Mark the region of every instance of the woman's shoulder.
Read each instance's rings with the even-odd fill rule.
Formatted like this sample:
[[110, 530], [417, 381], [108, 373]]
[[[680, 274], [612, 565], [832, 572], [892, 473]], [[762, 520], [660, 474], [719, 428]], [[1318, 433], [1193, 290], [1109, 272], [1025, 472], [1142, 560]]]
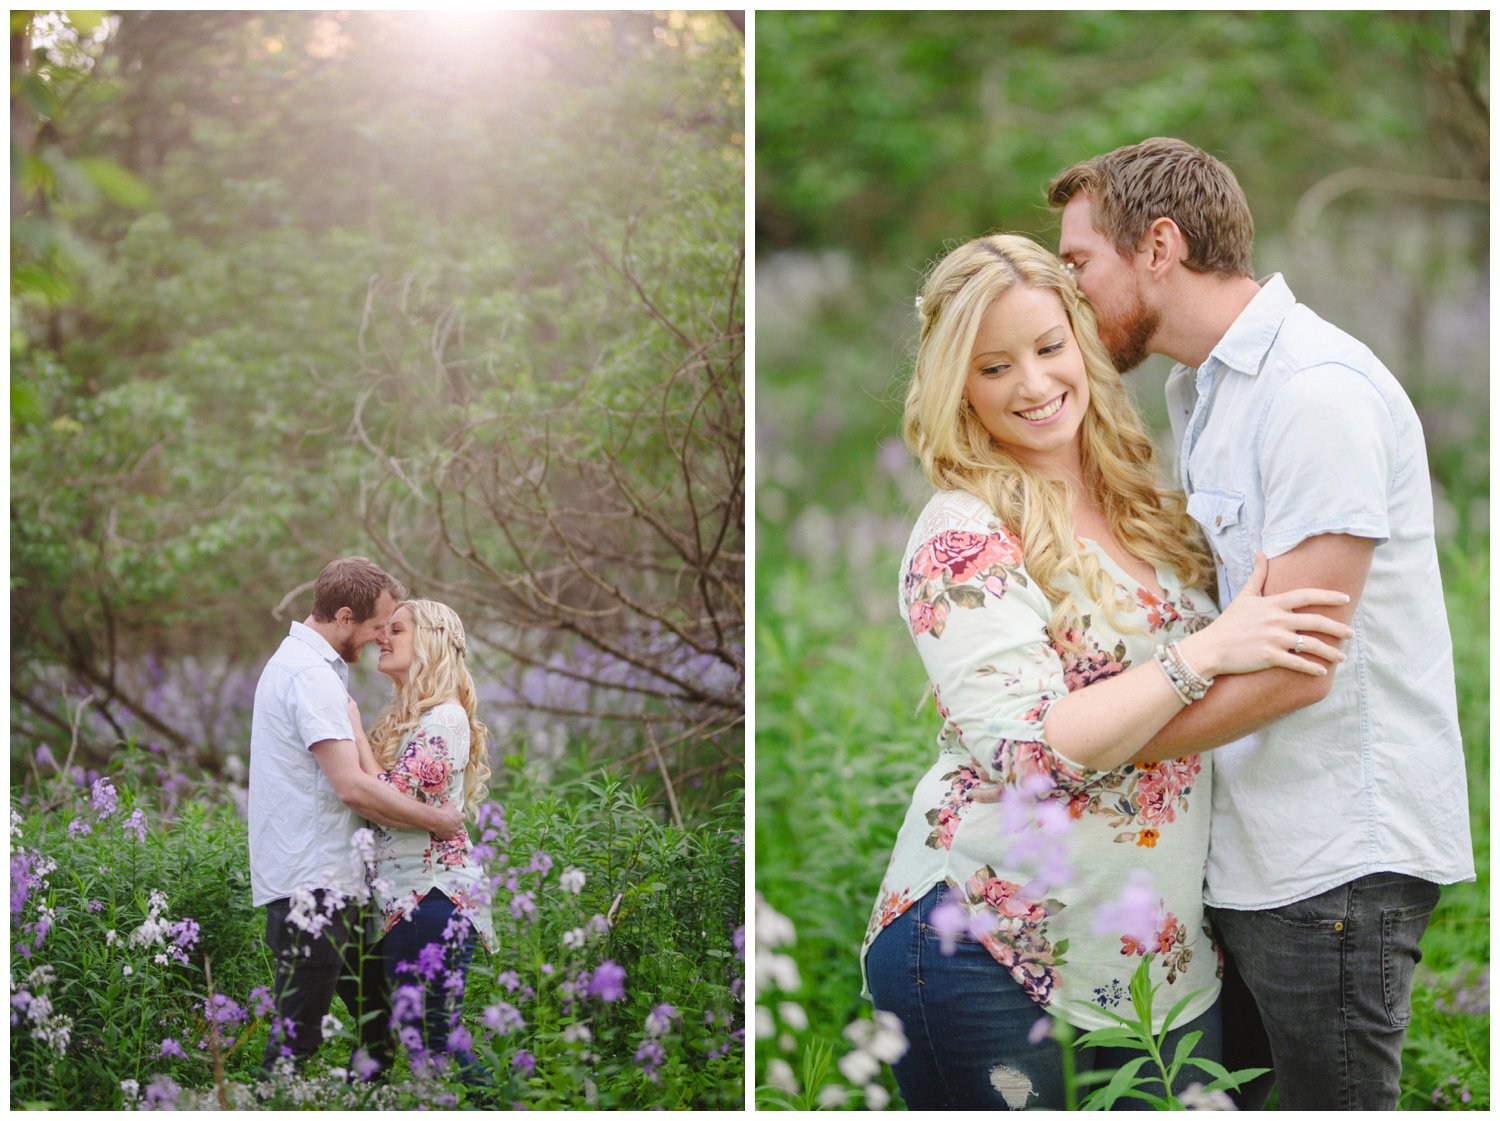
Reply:
[[468, 712], [461, 704], [454, 700], [441, 702], [423, 712], [420, 723], [424, 727], [438, 727], [467, 730], [469, 726]]
[[986, 540], [997, 539], [1014, 565], [1020, 561], [1020, 538], [1008, 528], [989, 505], [972, 493], [955, 490], [943, 490], [934, 494], [918, 516], [909, 539], [902, 566], [904, 572], [918, 553], [933, 542], [956, 536]]

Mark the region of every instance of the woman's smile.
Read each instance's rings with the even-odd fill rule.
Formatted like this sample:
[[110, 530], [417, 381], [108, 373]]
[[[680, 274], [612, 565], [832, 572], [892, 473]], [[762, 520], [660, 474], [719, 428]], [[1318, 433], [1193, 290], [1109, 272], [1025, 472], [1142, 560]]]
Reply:
[[1032, 410], [1017, 411], [1017, 415], [1032, 425], [1043, 425], [1053, 420], [1060, 413], [1067, 398], [1066, 392], [1044, 405]]

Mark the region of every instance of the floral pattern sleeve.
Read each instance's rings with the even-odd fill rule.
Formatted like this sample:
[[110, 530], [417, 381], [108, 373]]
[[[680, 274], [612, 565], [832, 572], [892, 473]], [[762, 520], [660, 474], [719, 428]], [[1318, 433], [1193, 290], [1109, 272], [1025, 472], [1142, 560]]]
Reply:
[[[493, 951], [496, 945], [490, 908], [492, 891], [489, 878], [473, 857], [471, 842], [466, 831], [455, 837], [441, 838], [424, 831], [395, 829], [372, 823], [375, 839], [375, 866], [372, 887], [383, 913], [385, 931], [407, 916], [430, 889], [442, 889], [471, 923], [482, 945]], [[392, 768], [378, 777], [408, 796], [438, 807], [463, 801], [464, 771], [469, 759], [471, 734], [466, 711], [456, 704], [443, 704], [423, 714], [420, 724], [409, 734]]]
[[1107, 675], [1108, 652], [1096, 667], [1093, 650], [1082, 660], [1069, 658], [1048, 639], [1049, 605], [1026, 576], [1018, 541], [993, 519], [942, 529], [925, 538], [908, 554], [903, 575], [903, 602], [907, 623], [927, 670], [934, 695], [945, 722], [944, 736], [957, 738], [989, 781], [1014, 784], [1038, 776], [1065, 790], [1082, 788], [1100, 775], [1055, 752], [1047, 743], [1044, 722], [1050, 706], [1073, 687]]

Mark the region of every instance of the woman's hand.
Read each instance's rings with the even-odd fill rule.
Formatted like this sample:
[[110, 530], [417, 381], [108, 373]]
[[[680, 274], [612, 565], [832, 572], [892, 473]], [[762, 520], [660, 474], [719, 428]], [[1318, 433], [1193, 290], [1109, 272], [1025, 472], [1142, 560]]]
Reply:
[[1254, 569], [1246, 586], [1211, 625], [1177, 643], [1180, 651], [1191, 667], [1203, 676], [1249, 673], [1276, 667], [1312, 675], [1328, 674], [1327, 664], [1345, 661], [1345, 655], [1335, 646], [1307, 632], [1316, 632], [1342, 640], [1354, 636], [1353, 627], [1318, 614], [1296, 612], [1296, 608], [1343, 605], [1350, 601], [1345, 593], [1322, 589], [1296, 589], [1270, 596], [1263, 595], [1269, 565], [1265, 556], [1257, 551]]
[[347, 709], [348, 715], [352, 728], [357, 732], [362, 729], [359, 707], [352, 695], [347, 695]]

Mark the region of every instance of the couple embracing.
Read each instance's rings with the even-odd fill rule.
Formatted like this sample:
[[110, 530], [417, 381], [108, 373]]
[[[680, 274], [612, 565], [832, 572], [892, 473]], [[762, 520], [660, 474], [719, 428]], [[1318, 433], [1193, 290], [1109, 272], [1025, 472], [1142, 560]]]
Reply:
[[[937, 760], [919, 782], [896, 843], [861, 953], [876, 1008], [900, 1018], [911, 1046], [894, 1072], [909, 1107], [1061, 1107], [1063, 1061], [1048, 1016], [1089, 1031], [1132, 1016], [1128, 983], [1143, 960], [1159, 992], [1152, 1029], [1190, 993], [1163, 1051], [1200, 1032], [1194, 1053], [1235, 1070], [1271, 1068], [1239, 1093], [1241, 1108], [1263, 1106], [1274, 1080], [1283, 1109], [1395, 1109], [1418, 944], [1444, 884], [1474, 878], [1449, 635], [1439, 579], [1426, 451], [1417, 415], [1400, 385], [1369, 349], [1299, 304], [1281, 275], [1252, 279], [1252, 215], [1234, 175], [1221, 161], [1181, 141], [1153, 138], [1065, 169], [1046, 192], [1061, 215], [1060, 259], [1023, 236], [986, 236], [959, 247], [930, 269], [919, 303], [920, 341], [905, 407], [905, 437], [937, 492], [920, 515], [901, 566], [901, 605], [942, 717]], [[1119, 377], [1152, 352], [1177, 361], [1166, 388], [1177, 453], [1177, 487], [1161, 485], [1151, 444]], [[1080, 1050], [1079, 1069], [1119, 1067], [1136, 1052]], [[1187, 1067], [1175, 1093], [1212, 1076]]]
[[[485, 874], [473, 857], [465, 821], [485, 799], [488, 774], [485, 726], [477, 719], [474, 683], [466, 665], [467, 641], [460, 618], [444, 604], [407, 597], [401, 584], [365, 557], [346, 557], [328, 564], [316, 580], [312, 614], [296, 623], [262, 673], [254, 699], [249, 776], [249, 838], [253, 904], [266, 907], [266, 941], [275, 958], [274, 1021], [261, 1066], [268, 1075], [285, 1063], [298, 1070], [322, 1043], [335, 992], [348, 1008], [357, 1042], [351, 1067], [357, 1078], [376, 1078], [392, 1064], [397, 1041], [406, 1044], [416, 1071], [453, 1064], [468, 1084], [489, 1081], [466, 1049], [458, 1018], [474, 942], [496, 949]], [[394, 683], [393, 697], [366, 735], [348, 687], [348, 669], [371, 641], [379, 645], [378, 669]]]

